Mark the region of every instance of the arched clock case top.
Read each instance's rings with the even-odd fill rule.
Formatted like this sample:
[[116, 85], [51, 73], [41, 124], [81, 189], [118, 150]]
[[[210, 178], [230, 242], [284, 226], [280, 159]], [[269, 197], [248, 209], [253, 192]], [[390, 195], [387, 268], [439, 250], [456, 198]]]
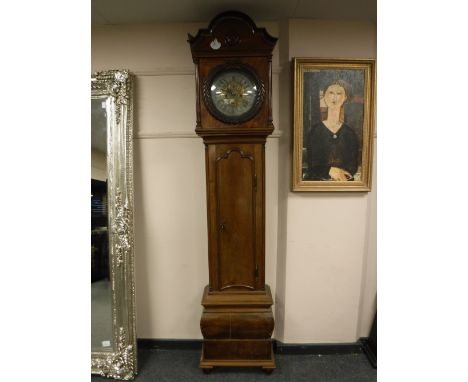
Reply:
[[[260, 109], [263, 103], [265, 94], [265, 87], [264, 83], [253, 68], [247, 64], [234, 61], [230, 61], [214, 68], [208, 75], [203, 83], [202, 96], [206, 107], [211, 115], [219, 121], [230, 124], [240, 124], [246, 122], [256, 116]], [[217, 106], [213, 100], [212, 88], [214, 84], [220, 77], [229, 73], [236, 74], [244, 77], [254, 85], [255, 94], [254, 99], [248, 107], [246, 111], [237, 115], [229, 115], [221, 111]], [[240, 98], [244, 97], [244, 103], [249, 103], [246, 99], [251, 95], [245, 94], [234, 94]], [[224, 101], [242, 101], [240, 99], [235, 100], [225, 97]], [[238, 90], [245, 90], [238, 86]], [[252, 92], [252, 90], [247, 90], [247, 92]]]

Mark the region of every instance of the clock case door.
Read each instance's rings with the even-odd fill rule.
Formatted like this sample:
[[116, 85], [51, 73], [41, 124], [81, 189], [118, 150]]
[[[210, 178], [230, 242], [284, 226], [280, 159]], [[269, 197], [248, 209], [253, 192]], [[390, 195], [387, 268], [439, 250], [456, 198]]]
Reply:
[[207, 145], [207, 172], [209, 231], [209, 260], [210, 290], [214, 291], [255, 290], [265, 290], [264, 269], [264, 178], [263, 174], [264, 148], [262, 144], [248, 143], [224, 143]]
[[[268, 34], [264, 28], [257, 28], [249, 17], [239, 12], [225, 12], [214, 18], [207, 29], [201, 29], [195, 37], [189, 35], [189, 41], [196, 70], [197, 117], [196, 132], [205, 143], [209, 262], [209, 284], [205, 288], [202, 299], [203, 311], [200, 324], [204, 339], [200, 367], [207, 370], [217, 366], [259, 366], [269, 371], [275, 368], [271, 337], [274, 326], [274, 322], [271, 308], [273, 301], [270, 289], [265, 283], [265, 145], [267, 136], [273, 132], [271, 102], [272, 52], [277, 40]], [[253, 70], [264, 88], [263, 102], [256, 113], [249, 120], [236, 123], [223, 122], [211, 113], [204, 101], [203, 90], [206, 81], [222, 66], [245, 65]]]

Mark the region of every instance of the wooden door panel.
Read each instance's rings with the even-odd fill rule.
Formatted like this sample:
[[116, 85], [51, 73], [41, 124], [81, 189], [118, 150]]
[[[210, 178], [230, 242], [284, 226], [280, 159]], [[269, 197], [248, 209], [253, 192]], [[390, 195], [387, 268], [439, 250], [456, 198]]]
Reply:
[[255, 272], [256, 262], [255, 250], [256, 246], [255, 223], [256, 200], [255, 195], [255, 186], [256, 180], [254, 156], [250, 153], [242, 150], [242, 148], [237, 147], [224, 151], [216, 160], [217, 224], [218, 235], [219, 286], [221, 290], [231, 288], [240, 288], [255, 289]]

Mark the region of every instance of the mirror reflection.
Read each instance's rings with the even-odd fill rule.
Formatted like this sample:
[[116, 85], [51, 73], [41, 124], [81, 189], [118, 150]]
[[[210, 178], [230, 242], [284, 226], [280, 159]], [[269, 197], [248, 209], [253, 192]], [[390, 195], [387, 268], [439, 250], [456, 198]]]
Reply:
[[109, 256], [108, 210], [108, 197], [107, 188], [108, 184], [107, 157], [107, 143], [108, 119], [111, 97], [99, 97], [91, 100], [92, 119], [91, 124], [91, 316], [91, 337], [92, 351], [113, 351], [112, 336], [112, 297], [111, 274]]

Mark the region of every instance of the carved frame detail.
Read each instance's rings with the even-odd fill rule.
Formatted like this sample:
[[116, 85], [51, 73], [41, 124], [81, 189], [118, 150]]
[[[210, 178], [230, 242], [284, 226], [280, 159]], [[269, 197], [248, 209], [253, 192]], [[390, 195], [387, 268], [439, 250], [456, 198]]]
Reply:
[[134, 264], [133, 202], [134, 198], [133, 175], [133, 77], [128, 70], [110, 70], [93, 73], [91, 80], [91, 98], [110, 97], [111, 103], [107, 141], [108, 200], [109, 222], [109, 258], [111, 271], [112, 299], [113, 352], [91, 352], [91, 372], [105, 377], [123, 380], [129, 380], [134, 379], [137, 373], [137, 363]]

